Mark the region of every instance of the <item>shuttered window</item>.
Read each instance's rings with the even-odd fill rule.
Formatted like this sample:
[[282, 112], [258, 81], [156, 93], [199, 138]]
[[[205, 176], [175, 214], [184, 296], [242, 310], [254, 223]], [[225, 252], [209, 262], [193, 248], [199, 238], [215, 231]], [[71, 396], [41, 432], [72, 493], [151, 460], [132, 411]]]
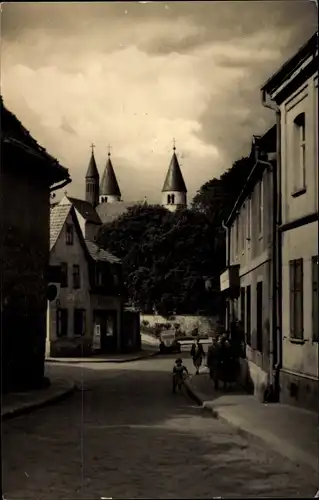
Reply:
[[246, 293], [246, 341], [249, 346], [251, 346], [251, 286], [247, 286]]
[[312, 338], [313, 342], [319, 342], [318, 322], [319, 308], [318, 306], [319, 300], [318, 284], [319, 278], [319, 267], [318, 256], [314, 256], [312, 259]]
[[303, 259], [297, 259], [289, 261], [289, 275], [290, 297], [290, 337], [296, 339], [303, 339]]
[[256, 305], [257, 309], [256, 314], [257, 312], [257, 350], [262, 353], [263, 351], [263, 285], [262, 281], [257, 283], [256, 292], [256, 300], [257, 304]]
[[66, 309], [57, 309], [56, 316], [56, 331], [57, 337], [66, 337], [68, 333], [68, 310]]

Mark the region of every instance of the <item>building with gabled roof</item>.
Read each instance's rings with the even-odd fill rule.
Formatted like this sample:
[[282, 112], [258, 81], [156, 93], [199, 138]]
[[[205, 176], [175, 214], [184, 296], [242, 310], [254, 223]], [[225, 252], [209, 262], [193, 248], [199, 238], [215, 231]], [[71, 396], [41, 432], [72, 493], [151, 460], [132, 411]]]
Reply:
[[64, 167], [40, 145], [36, 141], [13, 113], [8, 110], [1, 99], [1, 146], [0, 193], [0, 235], [1, 291], [2, 389], [6, 391], [12, 389], [39, 387], [45, 382], [44, 375], [48, 273], [49, 257], [49, 237], [50, 193], [65, 186], [71, 181], [68, 170]]
[[76, 356], [89, 355], [93, 352], [99, 352], [104, 354], [117, 352], [123, 350], [125, 340], [122, 335], [122, 319], [124, 303], [124, 291], [121, 260], [109, 252], [98, 247], [93, 241], [85, 239], [80, 224], [76, 207], [71, 203], [67, 204], [61, 203], [51, 209], [50, 224], [50, 266], [61, 266], [61, 278], [60, 291], [57, 298], [48, 304], [48, 319], [47, 352], [51, 357]]
[[276, 362], [281, 402], [300, 406], [317, 411], [319, 398], [319, 263], [318, 233], [319, 207], [318, 184], [319, 180], [318, 157], [318, 62], [318, 30], [261, 88], [262, 104], [276, 113], [278, 128], [278, 167], [277, 178], [278, 190], [276, 228], [276, 243], [277, 265], [275, 272], [276, 289], [272, 292], [277, 298], [274, 311], [274, 328], [278, 333], [274, 347], [278, 353]]

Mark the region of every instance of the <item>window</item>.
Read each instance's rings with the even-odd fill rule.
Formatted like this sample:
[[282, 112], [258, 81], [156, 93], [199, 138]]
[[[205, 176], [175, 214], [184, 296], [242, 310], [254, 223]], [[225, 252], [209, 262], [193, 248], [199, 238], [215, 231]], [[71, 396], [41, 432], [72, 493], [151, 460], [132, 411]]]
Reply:
[[171, 203], [174, 204], [175, 202], [175, 196], [173, 193], [171, 196]]
[[296, 339], [303, 339], [303, 259], [297, 259], [289, 262], [289, 267], [290, 305], [290, 337]]
[[171, 202], [171, 195], [167, 195], [167, 204], [170, 204]]
[[250, 243], [251, 235], [251, 199], [249, 199], [247, 203], [246, 218], [246, 240], [248, 243], [248, 244]]
[[313, 342], [319, 342], [318, 320], [319, 312], [319, 306], [318, 308], [319, 300], [319, 294], [318, 290], [319, 290], [318, 284], [319, 280], [319, 257], [315, 255], [312, 259], [312, 336]]
[[257, 350], [262, 353], [263, 351], [263, 283], [258, 281], [256, 290], [257, 296], [257, 302], [256, 307], [257, 311]]
[[86, 311], [83, 309], [74, 309], [74, 321], [73, 325], [74, 331], [74, 336], [81, 336], [85, 335], [86, 325]]
[[262, 179], [258, 184], [258, 228], [259, 236], [262, 236], [263, 230], [263, 184]]
[[68, 264], [64, 262], [63, 261], [60, 265], [61, 271], [61, 286], [62, 288], [66, 288], [68, 285]]
[[80, 266], [78, 265], [73, 265], [73, 288], [75, 289], [79, 289], [81, 285], [80, 274]]
[[293, 188], [293, 192], [296, 193], [306, 188], [306, 142], [305, 113], [301, 113], [294, 119], [294, 131], [293, 144], [294, 150], [293, 163], [294, 169]]
[[239, 243], [239, 219], [237, 218], [235, 222], [236, 228], [236, 233], [235, 250], [236, 248], [235, 252], [236, 256], [238, 255]]
[[251, 345], [251, 286], [247, 286], [246, 291], [246, 341], [248, 345]]
[[74, 228], [72, 224], [66, 224], [66, 244], [69, 245], [73, 245], [74, 239]]
[[66, 337], [68, 332], [68, 309], [57, 309], [56, 316], [56, 333], [57, 337], [61, 338], [62, 337]]
[[245, 327], [245, 292], [245, 288], [241, 288], [240, 297], [240, 320], [243, 324], [244, 329]]
[[246, 213], [247, 209], [245, 204], [242, 209], [241, 220], [241, 249], [243, 254], [245, 250], [246, 232]]

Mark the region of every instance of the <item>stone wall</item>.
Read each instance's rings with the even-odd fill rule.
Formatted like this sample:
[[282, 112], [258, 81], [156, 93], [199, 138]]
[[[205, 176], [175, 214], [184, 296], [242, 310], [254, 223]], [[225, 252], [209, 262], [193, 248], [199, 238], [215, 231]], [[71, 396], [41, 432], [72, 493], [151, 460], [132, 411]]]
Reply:
[[171, 318], [172, 319], [167, 319], [160, 315], [141, 315], [140, 319], [141, 321], [141, 326], [146, 320], [149, 327], [154, 327], [158, 323], [170, 323], [173, 327], [174, 323], [180, 325], [180, 330], [186, 333], [186, 335], [190, 335], [194, 328], [198, 328], [200, 334], [206, 334], [210, 335], [212, 333], [212, 329], [217, 329], [219, 323], [219, 319], [217, 316], [211, 317], [188, 315], [177, 315]]

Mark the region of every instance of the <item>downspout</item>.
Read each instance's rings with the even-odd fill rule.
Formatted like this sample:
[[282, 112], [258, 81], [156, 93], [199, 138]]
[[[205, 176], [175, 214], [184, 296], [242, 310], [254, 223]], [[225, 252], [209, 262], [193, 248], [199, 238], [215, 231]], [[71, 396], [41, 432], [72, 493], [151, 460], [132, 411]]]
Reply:
[[276, 112], [276, 166], [272, 168], [273, 176], [273, 202], [272, 225], [272, 320], [271, 324], [272, 336], [272, 351], [271, 355], [272, 361], [271, 370], [272, 368], [272, 374], [271, 378], [272, 382], [272, 399], [278, 403], [280, 395], [280, 382], [279, 377], [282, 364], [282, 269], [282, 259], [281, 246], [282, 248], [281, 234], [279, 228], [281, 224], [282, 218], [281, 181], [281, 115], [280, 110], [276, 103], [263, 91], [262, 94], [262, 105]]
[[[231, 247], [230, 234], [230, 229], [229, 227], [225, 225], [224, 221], [223, 220], [221, 224], [226, 233], [226, 246], [227, 244], [226, 251], [226, 268], [228, 268], [229, 270], [230, 264], [230, 251]], [[226, 310], [225, 325], [226, 331], [228, 331], [230, 327], [230, 308], [231, 304], [230, 299], [226, 298]]]

